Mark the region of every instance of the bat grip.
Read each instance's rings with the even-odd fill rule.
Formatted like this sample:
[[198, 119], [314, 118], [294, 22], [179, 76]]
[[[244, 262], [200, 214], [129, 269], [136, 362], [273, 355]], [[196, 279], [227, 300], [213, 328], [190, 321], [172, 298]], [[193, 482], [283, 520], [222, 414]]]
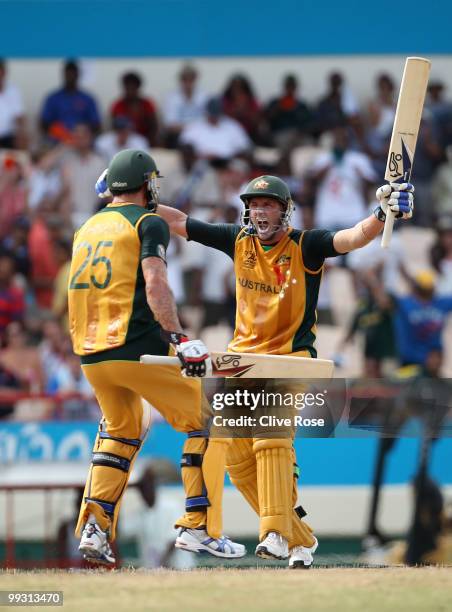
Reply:
[[181, 365], [179, 358], [175, 356], [165, 356], [147, 355], [145, 354], [140, 356], [140, 363], [146, 364], [159, 365]]
[[391, 239], [395, 217], [395, 215], [392, 211], [388, 210], [385, 221], [383, 233], [381, 241], [381, 248], [388, 248]]

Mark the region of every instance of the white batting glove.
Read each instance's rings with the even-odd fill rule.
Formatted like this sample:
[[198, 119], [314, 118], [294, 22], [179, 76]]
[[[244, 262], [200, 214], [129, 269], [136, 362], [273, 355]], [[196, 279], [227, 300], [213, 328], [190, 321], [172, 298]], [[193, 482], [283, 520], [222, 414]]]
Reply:
[[414, 199], [413, 195], [415, 190], [411, 183], [389, 183], [378, 188], [376, 192], [376, 197], [379, 202], [379, 206], [375, 209], [374, 214], [380, 221], [385, 222], [387, 211], [389, 210], [395, 214], [395, 218], [408, 219], [412, 217], [414, 205]]
[[105, 169], [99, 177], [96, 182], [95, 186], [95, 190], [98, 197], [104, 199], [112, 196], [107, 184], [107, 169]]
[[176, 347], [177, 355], [181, 362], [182, 366], [182, 375], [188, 377], [201, 377], [210, 376], [212, 372], [212, 364], [208, 349], [201, 340], [189, 340], [185, 337], [181, 337]]

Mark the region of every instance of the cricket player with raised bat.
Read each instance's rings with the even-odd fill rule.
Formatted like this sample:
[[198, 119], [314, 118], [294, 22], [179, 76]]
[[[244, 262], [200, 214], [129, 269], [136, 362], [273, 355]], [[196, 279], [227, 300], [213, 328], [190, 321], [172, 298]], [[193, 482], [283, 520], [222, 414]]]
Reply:
[[[222, 251], [234, 260], [237, 306], [234, 336], [228, 347], [230, 352], [296, 356], [316, 358], [316, 305], [325, 259], [349, 252], [367, 245], [382, 231], [388, 210], [401, 220], [411, 218], [413, 210], [413, 186], [408, 183], [391, 183], [380, 187], [376, 193], [379, 204], [374, 213], [351, 228], [335, 232], [320, 230], [299, 231], [289, 226], [294, 204], [288, 187], [280, 178], [273, 176], [260, 176], [249, 183], [241, 197], [244, 205], [241, 225], [204, 223], [170, 207], [159, 205], [158, 212], [167, 222], [172, 233]], [[233, 439], [227, 449], [226, 464], [231, 480], [260, 517], [259, 543], [255, 554], [264, 558], [289, 559], [289, 568], [310, 568], [318, 543], [309, 525], [302, 520], [303, 510], [295, 507], [297, 498], [297, 468], [292, 438], [258, 438], [252, 439]]]

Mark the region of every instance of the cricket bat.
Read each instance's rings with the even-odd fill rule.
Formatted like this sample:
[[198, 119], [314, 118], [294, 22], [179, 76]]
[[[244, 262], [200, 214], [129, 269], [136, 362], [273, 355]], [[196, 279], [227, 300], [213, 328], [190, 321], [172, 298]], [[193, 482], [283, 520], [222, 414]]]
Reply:
[[[409, 182], [412, 169], [417, 139], [419, 130], [431, 63], [428, 59], [416, 57], [407, 57], [400, 89], [388, 156], [385, 177], [388, 182]], [[387, 248], [391, 238], [395, 216], [392, 212], [388, 211], [385, 222], [381, 244], [381, 248]]]
[[[334, 369], [334, 362], [329, 360], [280, 355], [270, 355], [246, 353], [216, 352], [212, 350], [211, 354], [213, 369], [212, 377], [273, 378], [295, 378], [328, 379], [332, 378]], [[180, 360], [175, 356], [141, 355], [140, 362], [144, 364], [180, 366]]]

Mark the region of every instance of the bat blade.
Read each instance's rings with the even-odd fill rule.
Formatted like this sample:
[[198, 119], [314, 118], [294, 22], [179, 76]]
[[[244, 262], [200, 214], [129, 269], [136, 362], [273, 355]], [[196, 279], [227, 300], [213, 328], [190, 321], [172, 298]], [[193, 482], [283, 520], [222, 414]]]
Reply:
[[[427, 58], [409, 57], [406, 61], [400, 89], [388, 156], [385, 177], [388, 182], [406, 182], [410, 179], [425, 97], [427, 89], [429, 73], [431, 63]], [[395, 217], [393, 213], [388, 212], [382, 237], [381, 246], [385, 249], [389, 244]]]
[[[280, 355], [270, 355], [246, 353], [216, 352], [212, 350], [211, 355], [213, 367], [213, 377], [271, 378], [317, 378], [328, 379], [333, 376], [334, 363], [329, 360]], [[148, 355], [141, 355], [140, 363], [158, 365], [170, 365], [181, 366], [178, 357], [172, 357]]]

